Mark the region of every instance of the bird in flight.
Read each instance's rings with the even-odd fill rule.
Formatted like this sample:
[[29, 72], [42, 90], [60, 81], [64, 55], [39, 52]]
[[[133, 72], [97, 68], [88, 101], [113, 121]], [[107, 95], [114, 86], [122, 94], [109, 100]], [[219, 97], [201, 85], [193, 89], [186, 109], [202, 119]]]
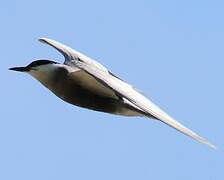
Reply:
[[214, 149], [218, 148], [174, 119], [157, 106], [132, 86], [109, 71], [108, 69], [98, 62], [67, 46], [54, 40], [46, 38], [42, 38], [38, 40], [55, 48], [64, 56], [65, 60], [63, 64], [49, 60], [37, 60], [24, 67], [14, 67], [9, 69], [12, 70], [28, 73], [50, 90], [57, 96], [63, 100], [74, 105], [94, 110], [118, 115], [131, 116], [139, 116], [148, 117], [160, 121], [193, 138], [198, 141], [208, 145]]

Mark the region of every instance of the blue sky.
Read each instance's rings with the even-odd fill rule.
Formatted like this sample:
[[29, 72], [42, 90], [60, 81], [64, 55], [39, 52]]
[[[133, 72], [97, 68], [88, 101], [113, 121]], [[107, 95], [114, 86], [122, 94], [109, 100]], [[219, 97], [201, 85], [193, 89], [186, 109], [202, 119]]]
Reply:
[[[11, 0], [2, 2], [0, 7], [1, 27], [1, 62], [0, 71], [1, 83], [0, 158], [0, 179], [9, 180], [45, 180], [74, 179], [85, 180], [90, 179], [101, 180], [169, 179], [199, 179], [208, 180], [223, 179], [224, 154], [223, 129], [224, 125], [223, 116], [224, 89], [223, 80], [224, 55], [223, 51], [224, 41], [224, 13], [223, 8], [224, 2], [215, 0], [181, 1], [174, 0], [166, 1], [159, 0], [155, 1], [140, 0], [136, 1], [105, 1], [101, 0], [89, 1], [83, 0], [45, 1]], [[185, 136], [165, 125], [157, 121], [145, 118], [116, 116], [87, 110], [68, 104], [59, 99], [35, 80], [26, 74], [8, 71], [9, 67], [25, 65], [36, 59], [48, 59], [63, 62], [62, 56], [52, 48], [42, 44], [36, 40], [41, 37], [48, 37], [64, 43], [99, 61], [113, 72], [140, 89], [156, 103], [179, 121], [196, 132], [209, 140], [221, 149], [214, 150]]]

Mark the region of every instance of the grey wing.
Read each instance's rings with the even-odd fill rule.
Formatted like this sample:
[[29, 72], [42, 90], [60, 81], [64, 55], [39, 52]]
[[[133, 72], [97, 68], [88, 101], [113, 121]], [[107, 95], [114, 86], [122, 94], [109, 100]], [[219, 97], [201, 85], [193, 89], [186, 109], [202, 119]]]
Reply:
[[195, 133], [181, 124], [166, 113], [136, 90], [131, 86], [125, 82], [107, 73], [88, 64], [78, 61], [74, 63], [76, 64], [76, 66], [90, 74], [94, 77], [101, 82], [105, 84], [110, 88], [117, 92], [119, 95], [123, 97], [146, 113], [147, 113], [151, 116], [153, 116], [157, 119], [172, 127], [185, 134], [193, 138], [198, 141], [208, 145], [213, 148], [216, 149], [218, 148], [212, 144], [205, 139]]
[[65, 64], [73, 66], [74, 65], [70, 62], [73, 61], [78, 60], [86, 63], [96, 67], [106, 72], [108, 72], [107, 68], [103, 66], [103, 65], [99, 63], [95, 60], [92, 59], [77, 51], [63, 44], [51, 39], [45, 38], [40, 38], [39, 41], [43, 43], [45, 43], [53, 47], [63, 54], [63, 55], [65, 58]]
[[[84, 87], [94, 92], [94, 93], [99, 95], [113, 98], [118, 99], [117, 95], [112, 90], [98, 82], [96, 79], [84, 71], [80, 69], [79, 71], [72, 72], [69, 74], [70, 78], [74, 78], [77, 82], [78, 80], [79, 85]], [[80, 60], [86, 62], [93, 63], [93, 60], [88, 60], [91, 58], [89, 58], [77, 51], [63, 44], [53, 40], [46, 38], [40, 38], [39, 41], [47, 44], [53, 47], [59, 51], [65, 58], [65, 62], [63, 62], [67, 65], [74, 66], [72, 67], [77, 68], [70, 63], [70, 61], [76, 60]], [[95, 65], [104, 70], [107, 71], [107, 69], [100, 64], [95, 61]]]
[[[79, 81], [79, 84], [88, 89], [101, 96], [109, 97], [120, 100], [124, 103], [136, 109], [140, 112], [142, 112], [142, 116], [146, 115], [145, 114], [140, 108], [135, 105], [125, 98], [120, 96], [112, 89], [107, 86], [103, 85], [105, 84], [97, 80], [91, 75], [80, 69], [80, 71], [78, 71], [70, 73], [70, 77], [76, 79], [76, 81]], [[75, 60], [76, 61], [80, 61], [88, 64], [101, 70], [108, 74], [110, 74], [115, 77], [117, 77], [115, 75], [108, 71], [106, 67], [94, 60], [71, 48], [61, 43], [51, 39], [45, 38], [40, 38], [39, 41], [43, 43], [45, 43], [53, 47], [59, 51], [61, 53], [62, 53], [65, 58], [65, 64], [79, 69], [78, 67], [74, 65]], [[151, 118], [155, 118], [152, 115]]]
[[193, 138], [198, 141], [208, 145], [211, 147], [216, 149], [217, 147], [212, 144], [205, 139], [193, 132], [171, 117], [139, 92], [135, 90], [132, 86], [118, 78], [110, 74], [108, 70], [102, 65], [96, 61], [91, 59], [88, 57], [72, 49], [71, 48], [60, 43], [43, 37], [40, 41], [44, 42], [54, 47], [64, 54], [66, 59], [65, 64], [81, 69], [97, 80], [101, 84], [109, 89], [122, 98], [131, 105], [147, 114], [150, 118], [152, 116], [170, 126], [176, 129], [184, 134], [189, 136]]

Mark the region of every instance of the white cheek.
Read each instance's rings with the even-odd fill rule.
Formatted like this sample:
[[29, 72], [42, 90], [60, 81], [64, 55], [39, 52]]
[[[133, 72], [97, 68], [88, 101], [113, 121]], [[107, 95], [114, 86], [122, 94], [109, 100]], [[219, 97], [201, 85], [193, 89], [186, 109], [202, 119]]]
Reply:
[[28, 74], [29, 74], [33, 77], [39, 80], [42, 80], [44, 75], [44, 74], [41, 73], [41, 72], [33, 70], [29, 71]]
[[52, 75], [53, 72], [56, 68], [52, 66], [38, 66], [40, 67], [36, 67], [30, 70], [28, 73], [29, 74], [35, 78], [39, 80], [43, 80], [47, 78]]
[[[34, 69], [29, 71], [28, 74], [29, 74], [35, 78], [43, 83], [44, 82], [46, 82], [50, 80], [55, 73], [58, 68], [65, 67], [65, 65], [61, 64], [51, 64], [47, 65], [44, 65], [36, 67], [34, 67]], [[73, 67], [72, 70], [74, 71]]]

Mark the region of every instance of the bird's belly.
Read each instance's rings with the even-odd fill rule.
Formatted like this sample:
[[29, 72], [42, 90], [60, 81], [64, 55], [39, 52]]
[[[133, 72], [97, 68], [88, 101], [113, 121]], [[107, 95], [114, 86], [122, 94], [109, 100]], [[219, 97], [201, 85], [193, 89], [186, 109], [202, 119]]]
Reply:
[[85, 82], [93, 85], [87, 85], [83, 82], [80, 83], [80, 79], [78, 77], [76, 78], [69, 78], [66, 74], [62, 74], [56, 79], [54, 79], [53, 83], [45, 83], [45, 81], [39, 81], [50, 90], [57, 96], [63, 100], [71, 104], [85, 108], [86, 108], [97, 111], [105, 112], [113, 114], [128, 116], [144, 116], [145, 114], [139, 110], [129, 105], [124, 103], [120, 98], [108, 90], [105, 93], [103, 88], [94, 85], [95, 81]]
[[144, 116], [144, 114], [132, 107], [126, 104], [120, 100], [109, 97], [103, 96], [96, 94], [88, 89], [86, 89], [78, 85], [74, 85], [73, 83], [73, 86], [67, 84], [65, 87], [59, 88], [50, 88], [51, 91], [57, 96], [63, 100], [71, 104], [85, 108], [91, 109], [92, 110], [104, 112], [114, 114], [128, 116]]
[[104, 112], [118, 115], [131, 116], [142, 116], [144, 115], [133, 108], [127, 105], [122, 102], [119, 102], [119, 100], [105, 97], [101, 97], [93, 94], [92, 95], [78, 96], [74, 94], [71, 96], [67, 96], [59, 97], [62, 99], [67, 102], [71, 104], [85, 108], [91, 109], [92, 110]]

